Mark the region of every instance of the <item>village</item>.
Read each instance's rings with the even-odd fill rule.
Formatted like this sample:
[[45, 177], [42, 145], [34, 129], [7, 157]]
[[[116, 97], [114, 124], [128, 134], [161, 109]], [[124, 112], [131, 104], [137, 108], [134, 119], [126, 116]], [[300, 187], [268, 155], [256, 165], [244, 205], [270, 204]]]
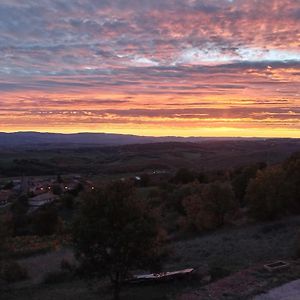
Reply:
[[63, 195], [67, 193], [77, 193], [82, 190], [92, 190], [95, 188], [93, 182], [84, 178], [80, 175], [69, 175], [63, 176], [57, 175], [59, 176], [37, 177], [24, 177], [9, 179], [2, 179], [0, 182], [0, 209], [10, 206], [15, 201], [21, 197], [25, 197], [28, 202], [29, 209], [28, 213], [32, 212], [41, 207], [57, 200]]
[[[114, 231], [122, 242], [125, 235], [126, 241], [136, 234], [136, 228], [142, 228], [138, 246], [143, 247], [147, 230], [155, 229], [162, 244], [157, 248], [160, 262], [152, 268], [139, 269], [134, 265], [122, 280], [122, 299], [164, 299], [158, 297], [166, 295], [171, 299], [189, 299], [197, 294], [197, 299], [208, 299], [207, 295], [212, 292], [218, 296], [212, 299], [225, 300], [217, 295], [236, 294], [235, 300], [260, 294], [262, 285], [265, 290], [271, 289], [276, 279], [276, 286], [291, 282], [299, 278], [300, 266], [296, 244], [298, 237], [300, 217], [287, 211], [281, 218], [282, 209], [272, 211], [276, 215], [261, 215], [261, 212], [268, 212], [268, 201], [256, 193], [262, 180], [255, 174], [263, 174], [269, 183], [275, 167], [258, 163], [235, 169], [205, 171], [179, 167], [176, 171], [155, 166], [139, 171], [127, 170], [123, 173], [106, 174], [78, 173], [5, 177], [0, 177], [0, 214], [6, 235], [6, 247], [2, 252], [4, 256], [0, 284], [7, 300], [28, 299], [69, 299], [69, 293], [81, 299], [97, 299], [100, 293], [104, 300], [111, 299], [113, 288], [108, 278], [103, 278], [91, 289], [86, 289], [86, 282], [81, 277], [80, 262], [77, 258], [76, 233], [95, 232], [94, 236], [102, 242], [102, 236]], [[294, 155], [277, 165], [287, 175], [285, 182], [292, 189], [298, 187], [290, 170], [298, 170], [298, 156]], [[132, 208], [139, 212], [138, 224], [127, 228], [123, 223], [123, 218], [131, 218]], [[104, 232], [102, 224], [115, 224], [120, 221], [117, 229], [109, 227]], [[106, 205], [115, 201], [130, 205], [126, 210], [120, 205]], [[278, 185], [272, 184], [262, 187], [271, 193]], [[150, 227], [144, 223], [145, 215], [150, 221], [156, 226]], [[290, 194], [286, 193], [280, 200], [283, 204]], [[119, 210], [111, 215], [107, 214], [110, 209]], [[90, 216], [94, 216], [96, 211], [98, 216], [90, 222]], [[131, 231], [126, 236], [122, 231], [126, 229]], [[83, 226], [84, 231], [78, 230], [77, 225]], [[85, 218], [78, 223], [78, 215]], [[106, 222], [111, 217], [114, 222]], [[105, 246], [105, 256], [109, 248]], [[262, 206], [256, 209], [257, 202]]]
[[[29, 209], [29, 213], [47, 204], [53, 203], [65, 194], [77, 194], [81, 191], [93, 191], [100, 180], [96, 180], [86, 175], [72, 174], [66, 174], [68, 175], [46, 176], [39, 176], [35, 177], [31, 176], [23, 176], [12, 178], [0, 178], [0, 209], [3, 208], [8, 207], [22, 196], [25, 197], [28, 202]], [[154, 169], [141, 174], [137, 174], [119, 177], [120, 181], [130, 180], [134, 185], [141, 186], [146, 186], [150, 180], [152, 184], [158, 184], [162, 179], [169, 178], [170, 174], [167, 170]]]

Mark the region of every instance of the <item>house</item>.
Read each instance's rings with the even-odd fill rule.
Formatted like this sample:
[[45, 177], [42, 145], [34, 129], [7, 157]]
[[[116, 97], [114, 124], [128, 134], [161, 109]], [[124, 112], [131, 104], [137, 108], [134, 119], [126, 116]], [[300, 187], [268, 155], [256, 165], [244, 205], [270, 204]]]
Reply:
[[49, 203], [51, 203], [58, 199], [58, 196], [55, 195], [49, 192], [48, 193], [44, 193], [31, 198], [28, 200], [28, 204], [31, 206], [35, 207], [39, 207]]
[[61, 186], [63, 191], [65, 192], [72, 191], [76, 190], [79, 186], [80, 185], [78, 181], [68, 181], [64, 183]]
[[84, 190], [95, 190], [95, 184], [91, 181], [87, 180], [83, 182], [83, 186]]
[[47, 191], [45, 187], [41, 184], [38, 184], [34, 185], [34, 186], [30, 188], [30, 193], [33, 193], [35, 195], [39, 195], [45, 193]]

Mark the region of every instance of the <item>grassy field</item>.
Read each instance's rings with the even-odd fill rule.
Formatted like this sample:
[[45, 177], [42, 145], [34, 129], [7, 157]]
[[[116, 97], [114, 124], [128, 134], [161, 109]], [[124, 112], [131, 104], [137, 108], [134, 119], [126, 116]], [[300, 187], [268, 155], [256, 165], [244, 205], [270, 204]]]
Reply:
[[189, 266], [202, 268], [205, 267], [209, 268], [216, 265], [225, 269], [230, 272], [234, 272], [261, 262], [271, 261], [280, 258], [291, 257], [295, 254], [296, 244], [296, 240], [299, 235], [300, 227], [300, 217], [269, 223], [263, 223], [254, 225], [246, 226], [242, 228], [224, 229], [204, 236], [189, 240], [176, 242], [173, 246], [174, 250], [174, 255], [176, 262], [176, 266], [181, 267]]
[[[224, 229], [204, 235], [177, 241], [171, 243], [171, 254], [165, 266], [165, 270], [173, 270], [190, 267], [196, 268], [198, 274], [212, 274], [216, 280], [220, 277], [226, 276], [250, 267], [259, 265], [279, 259], [290, 259], [294, 257], [296, 250], [296, 242], [300, 227], [300, 217], [295, 217], [279, 221]], [[46, 300], [51, 299], [60, 300], [77, 298], [77, 300], [86, 299], [110, 299], [109, 284], [105, 281], [101, 281], [97, 286], [89, 287], [86, 282], [64, 277], [58, 283], [46, 284], [43, 281], [48, 272], [59, 271], [61, 259], [71, 257], [71, 250], [61, 250], [42, 255], [34, 256], [19, 261], [28, 268], [31, 279], [25, 283], [19, 284], [1, 292], [2, 300], [37, 300], [41, 299]], [[192, 279], [159, 284], [128, 287], [124, 288], [122, 300], [141, 299], [152, 300], [173, 299], [182, 294], [188, 294], [204, 286], [199, 275]], [[257, 276], [262, 276], [258, 271]], [[273, 279], [269, 278], [271, 284]]]

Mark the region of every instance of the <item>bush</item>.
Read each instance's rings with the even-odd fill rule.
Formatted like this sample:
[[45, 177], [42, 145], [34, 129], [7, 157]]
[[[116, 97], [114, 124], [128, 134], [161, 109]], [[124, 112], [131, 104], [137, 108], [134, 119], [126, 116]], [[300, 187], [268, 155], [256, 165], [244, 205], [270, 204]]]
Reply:
[[55, 184], [52, 186], [52, 190], [54, 195], [60, 195], [64, 192], [63, 191], [60, 185], [59, 184]]
[[230, 268], [226, 262], [223, 258], [219, 258], [217, 259], [209, 265], [209, 274], [210, 274], [213, 281], [219, 279], [229, 276], [231, 273], [231, 272]]
[[193, 172], [188, 169], [182, 168], [181, 170], [180, 168], [172, 179], [172, 183], [173, 182], [176, 184], [186, 184], [192, 182], [196, 179], [194, 172]]
[[300, 232], [299, 232], [296, 238], [295, 245], [295, 256], [298, 260], [300, 257]]
[[47, 235], [51, 235], [57, 232], [58, 227], [59, 223], [59, 220], [57, 212], [55, 208], [51, 206], [46, 206], [37, 211], [33, 217], [32, 221], [33, 229], [36, 234], [40, 236]]
[[25, 268], [18, 263], [14, 261], [5, 261], [7, 262], [2, 262], [0, 268], [0, 279], [1, 279], [9, 283], [12, 283], [24, 280], [28, 278], [28, 274], [26, 268]]
[[66, 271], [72, 272], [74, 270], [74, 266], [66, 259], [62, 259], [60, 266], [61, 270]]
[[231, 271], [226, 268], [222, 266], [214, 266], [210, 268], [210, 272], [209, 272], [213, 281], [218, 280], [216, 279], [221, 279], [230, 275]]
[[61, 199], [62, 202], [64, 207], [67, 209], [73, 209], [74, 207], [74, 196], [70, 194], [66, 194], [62, 196]]
[[56, 284], [60, 283], [65, 282], [71, 279], [72, 275], [71, 276], [70, 272], [64, 271], [56, 271], [54, 272], [50, 272], [45, 275], [43, 281], [44, 284]]
[[7, 240], [12, 234], [12, 228], [13, 226], [10, 214], [0, 215], [0, 258], [1, 260], [2, 252], [4, 253], [7, 249]]
[[260, 233], [266, 234], [270, 233], [275, 232], [284, 228], [287, 226], [285, 223], [278, 222], [273, 224], [263, 226], [260, 231], [262, 232]]

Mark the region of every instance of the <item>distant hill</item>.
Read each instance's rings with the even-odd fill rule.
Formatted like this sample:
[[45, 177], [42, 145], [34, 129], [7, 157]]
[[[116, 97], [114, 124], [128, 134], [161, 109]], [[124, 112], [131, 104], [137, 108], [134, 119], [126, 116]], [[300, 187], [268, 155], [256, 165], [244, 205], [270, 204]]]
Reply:
[[91, 145], [104, 146], [122, 145], [131, 144], [158, 143], [163, 142], [201, 142], [211, 140], [233, 140], [238, 138], [214, 138], [192, 137], [182, 138], [184, 137], [151, 137], [131, 135], [98, 133], [87, 133], [67, 134], [51, 133], [29, 132], [22, 132], [8, 133], [0, 132], [0, 147], [7, 147], [7, 148], [19, 146], [28, 148], [39, 146], [46, 148], [50, 147], [74, 147]]
[[[98, 145], [72, 144], [65, 147], [61, 144], [54, 143], [49, 146], [42, 144], [32, 144], [28, 146], [0, 147], [0, 177], [10, 177], [23, 175], [34, 176], [65, 174], [84, 174], [106, 176], [130, 176], [143, 173], [151, 173], [156, 170], [172, 173], [181, 168], [187, 168], [199, 172], [207, 170], [229, 170], [233, 168], [264, 162], [268, 164], [275, 164], [284, 160], [292, 154], [300, 151], [300, 139], [276, 139], [246, 140], [240, 139], [228, 141], [218, 140], [202, 140], [198, 143], [186, 142], [172, 142], [142, 143], [146, 140], [140, 139], [139, 143], [122, 145]], [[123, 139], [127, 144], [129, 139]]]

